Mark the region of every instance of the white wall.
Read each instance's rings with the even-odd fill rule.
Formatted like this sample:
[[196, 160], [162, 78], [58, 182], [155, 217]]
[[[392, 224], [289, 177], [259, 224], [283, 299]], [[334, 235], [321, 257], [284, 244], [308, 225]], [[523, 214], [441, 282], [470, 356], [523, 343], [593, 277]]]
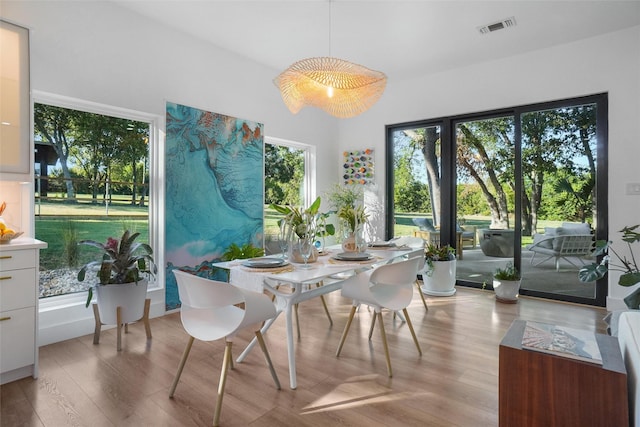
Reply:
[[[394, 81], [390, 75], [387, 89], [380, 102], [366, 113], [351, 120], [340, 122], [339, 132], [340, 150], [362, 148], [363, 140], [378, 153], [384, 153], [385, 142], [384, 125], [454, 115], [607, 92], [609, 101], [609, 221], [610, 239], [619, 241], [618, 231], [625, 225], [640, 224], [640, 196], [625, 195], [625, 183], [640, 182], [638, 167], [640, 156], [640, 26], [625, 30], [561, 46], [436, 74], [409, 81]], [[623, 307], [621, 300], [631, 290], [617, 285], [617, 275], [611, 275], [609, 287], [608, 308]], [[380, 194], [384, 194], [385, 178], [382, 155], [377, 156], [376, 179]]]
[[253, 120], [264, 124], [266, 135], [328, 148], [318, 151], [318, 160], [323, 172], [318, 178], [320, 187], [325, 188], [337, 179], [337, 164], [326, 154], [335, 151], [337, 126], [335, 120], [317, 109], [305, 109], [295, 116], [286, 109], [272, 80], [279, 72], [197, 40], [185, 34], [172, 30], [110, 2], [48, 1], [2, 1], [2, 18], [31, 29], [31, 87], [36, 90], [163, 116], [166, 101], [175, 102], [245, 119]]

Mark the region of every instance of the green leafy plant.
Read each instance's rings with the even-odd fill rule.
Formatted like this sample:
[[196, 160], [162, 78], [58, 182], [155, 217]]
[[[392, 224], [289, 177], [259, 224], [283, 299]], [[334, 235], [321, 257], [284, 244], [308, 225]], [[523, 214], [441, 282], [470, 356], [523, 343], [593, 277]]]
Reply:
[[[142, 279], [141, 273], [153, 277], [157, 272], [157, 268], [152, 257], [153, 251], [147, 243], [134, 242], [140, 233], [131, 233], [127, 229], [119, 240], [109, 237], [106, 244], [92, 240], [81, 240], [77, 245], [85, 245], [97, 248], [103, 252], [101, 260], [89, 262], [78, 271], [77, 280], [84, 281], [87, 270], [96, 269], [100, 285], [120, 284], [137, 282]], [[91, 287], [88, 292], [86, 307], [88, 307], [93, 296], [93, 288]]]
[[356, 223], [360, 225], [364, 225], [368, 220], [368, 215], [365, 211], [364, 207], [360, 206], [353, 207], [351, 206], [342, 206], [338, 212], [338, 217], [346, 222], [348, 226], [348, 230], [351, 232], [356, 232]]
[[317, 197], [315, 201], [306, 209], [296, 207], [271, 204], [270, 207], [285, 217], [278, 221], [278, 225], [281, 225], [282, 221], [288, 222], [290, 227], [297, 237], [301, 238], [305, 237], [307, 230], [305, 219], [312, 218], [315, 220], [316, 226], [315, 236], [324, 236], [333, 235], [335, 232], [335, 225], [325, 222], [330, 213], [320, 213], [319, 210], [321, 203], [321, 198]]
[[62, 233], [64, 244], [64, 251], [66, 258], [67, 265], [72, 268], [77, 267], [78, 263], [79, 256], [78, 237], [78, 232], [77, 228], [73, 222], [67, 222], [65, 227], [63, 229]]
[[494, 274], [494, 278], [498, 280], [509, 281], [516, 281], [521, 280], [521, 275], [517, 268], [512, 263], [508, 263], [504, 268], [500, 267], [495, 270]]
[[[613, 241], [600, 240], [596, 242], [595, 249], [592, 256], [603, 256], [599, 264], [593, 263], [584, 267], [579, 270], [579, 280], [585, 282], [589, 282], [597, 280], [605, 276], [608, 271], [615, 271], [622, 272], [617, 283], [621, 286], [630, 287], [640, 282], [640, 270], [634, 254], [632, 244], [640, 242], [640, 232], [636, 231], [640, 225], [626, 226], [620, 231], [622, 234], [622, 241], [626, 243], [630, 254], [630, 258], [620, 254], [612, 248]], [[623, 299], [629, 308], [640, 308], [640, 288]]]
[[428, 243], [425, 247], [425, 262], [427, 266], [426, 272], [429, 276], [433, 274], [434, 266], [434, 262], [447, 261], [455, 260], [455, 248], [449, 245], [443, 245]]
[[348, 207], [355, 206], [357, 202], [362, 200], [363, 196], [363, 191], [361, 186], [352, 186], [340, 185], [339, 183], [335, 183], [326, 193], [329, 204], [335, 211], [339, 211], [343, 207], [347, 206]]
[[221, 258], [224, 261], [229, 261], [237, 259], [245, 259], [257, 257], [260, 257], [264, 255], [264, 249], [256, 247], [250, 243], [245, 244], [241, 247], [234, 243], [232, 243], [223, 254]]

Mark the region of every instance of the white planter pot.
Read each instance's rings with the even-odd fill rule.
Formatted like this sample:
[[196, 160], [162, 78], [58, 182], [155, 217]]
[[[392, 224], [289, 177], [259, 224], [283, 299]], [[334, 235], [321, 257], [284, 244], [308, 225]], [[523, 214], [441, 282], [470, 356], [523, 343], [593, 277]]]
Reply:
[[117, 307], [121, 307], [122, 323], [130, 323], [140, 320], [144, 314], [144, 303], [146, 298], [148, 283], [148, 279], [143, 279], [136, 283], [101, 285], [95, 287], [100, 318], [101, 323], [107, 325], [117, 325], [116, 312]]
[[453, 296], [456, 292], [455, 286], [456, 278], [456, 259], [448, 261], [439, 261], [433, 262], [433, 270], [429, 273], [429, 265], [425, 263], [425, 268], [422, 273], [423, 281], [423, 285], [421, 289], [424, 294], [434, 296]]
[[496, 298], [499, 302], [512, 303], [516, 303], [519, 291], [521, 280], [513, 281], [501, 280], [493, 278], [493, 286]]

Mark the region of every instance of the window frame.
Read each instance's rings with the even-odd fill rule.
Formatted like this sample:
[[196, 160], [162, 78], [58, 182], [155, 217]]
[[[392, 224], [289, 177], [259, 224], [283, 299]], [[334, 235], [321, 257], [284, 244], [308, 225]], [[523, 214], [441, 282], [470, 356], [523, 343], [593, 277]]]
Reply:
[[[597, 168], [596, 191], [598, 201], [597, 210], [597, 226], [595, 232], [595, 240], [608, 240], [608, 230], [608, 135], [608, 93], [597, 93], [589, 95], [498, 109], [487, 111], [393, 124], [385, 126], [386, 138], [385, 143], [386, 155], [385, 166], [386, 176], [385, 235], [387, 240], [393, 237], [394, 205], [393, 194], [394, 180], [393, 157], [393, 132], [405, 129], [433, 126], [441, 126], [441, 193], [441, 230], [442, 243], [451, 243], [456, 240], [455, 224], [449, 214], [456, 211], [456, 182], [455, 129], [457, 124], [462, 122], [510, 115], [514, 117], [516, 153], [515, 173], [519, 175], [521, 171], [521, 118], [523, 114], [539, 111], [593, 103], [597, 106], [596, 118]], [[596, 293], [595, 298], [591, 299], [529, 290], [523, 290], [522, 294], [536, 297], [549, 298], [562, 301], [605, 307], [608, 291], [606, 276], [595, 284]], [[515, 224], [521, 224], [521, 197], [515, 197]], [[517, 226], [514, 237], [516, 246], [521, 244], [521, 231]], [[519, 268], [522, 261], [522, 250], [514, 258], [514, 264]], [[521, 193], [522, 180], [516, 180], [517, 193]], [[458, 284], [477, 287], [468, 282], [458, 282]]]
[[[149, 127], [149, 243], [154, 249], [154, 258], [157, 266], [164, 266], [164, 235], [161, 231], [161, 226], [164, 222], [164, 194], [165, 190], [164, 175], [164, 120], [163, 116], [108, 105], [40, 91], [33, 91], [31, 102], [32, 113], [35, 103], [43, 104], [148, 123]], [[92, 312], [84, 307], [87, 296], [86, 291], [77, 293], [39, 299], [39, 312], [40, 316], [38, 345], [44, 345], [75, 337], [86, 330], [89, 334], [94, 324]], [[164, 301], [165, 273], [164, 268], [159, 268], [154, 281], [150, 282], [147, 294], [152, 304], [152, 317], [164, 314]], [[32, 146], [34, 130], [32, 123], [31, 136]], [[92, 322], [87, 329], [87, 319]]]

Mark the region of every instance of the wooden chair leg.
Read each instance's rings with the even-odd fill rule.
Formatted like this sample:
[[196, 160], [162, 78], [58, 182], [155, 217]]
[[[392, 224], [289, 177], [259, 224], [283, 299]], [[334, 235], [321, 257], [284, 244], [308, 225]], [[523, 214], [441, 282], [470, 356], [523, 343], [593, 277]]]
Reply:
[[146, 298], [145, 303], [144, 310], [143, 321], [145, 328], [147, 339], [151, 339], [152, 337], [149, 318], [151, 300]]
[[117, 331], [117, 351], [121, 351], [121, 346], [122, 324], [122, 310], [120, 306], [119, 305], [116, 309]]
[[403, 309], [404, 315], [406, 319], [406, 322], [409, 328], [415, 344], [420, 355], [422, 355], [422, 351], [421, 349], [411, 321], [409, 317], [407, 309]]
[[98, 305], [94, 303], [92, 306], [94, 315], [95, 323], [94, 335], [93, 344], [99, 344], [100, 335], [101, 331], [101, 325], [102, 325], [99, 313]]
[[340, 354], [347, 335], [349, 330], [356, 311], [357, 306], [356, 305], [352, 305], [352, 306], [349, 317], [341, 338], [336, 354], [336, 357], [339, 357]]
[[378, 317], [379, 327], [383, 344], [385, 354], [388, 373], [388, 377], [392, 377], [392, 371], [388, 346], [386, 337], [386, 333], [384, 327], [381, 311], [377, 311], [376, 316]]
[[273, 365], [267, 348], [262, 334], [258, 329], [255, 333], [258, 342], [264, 354], [267, 364], [269, 368], [277, 389], [280, 390], [281, 386], [276, 372]]
[[[320, 298], [323, 305], [324, 310], [329, 321], [331, 326], [333, 325], [333, 321], [329, 311], [328, 308], [324, 295], [320, 295]], [[323, 283], [321, 282], [315, 285], [318, 287], [322, 286]]]
[[[376, 321], [376, 317], [375, 312], [374, 315], [372, 317], [371, 323], [368, 336], [369, 342], [372, 338], [372, 336]], [[394, 311], [394, 315], [395, 317], [395, 313]]]
[[184, 367], [192, 346], [194, 341], [194, 337], [190, 336], [186, 347], [184, 351], [175, 377], [169, 392], [169, 397], [172, 398]]
[[219, 421], [223, 398], [227, 375], [231, 358], [232, 341], [227, 341], [225, 347], [222, 370], [221, 371], [215, 410], [214, 415], [213, 426], [215, 427], [219, 426]]
[[428, 311], [428, 308], [427, 303], [423, 294], [418, 280], [415, 281], [418, 291], [418, 293], [420, 296], [426, 311]]

